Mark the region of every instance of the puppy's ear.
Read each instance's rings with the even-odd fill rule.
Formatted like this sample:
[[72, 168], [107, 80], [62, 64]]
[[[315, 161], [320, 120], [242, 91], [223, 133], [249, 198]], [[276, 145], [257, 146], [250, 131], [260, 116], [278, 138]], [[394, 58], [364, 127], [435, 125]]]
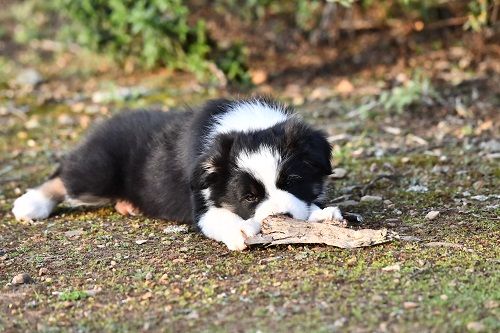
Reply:
[[316, 169], [325, 176], [331, 174], [332, 171], [330, 159], [332, 150], [327, 140], [326, 134], [321, 131], [312, 128], [303, 122], [297, 120], [293, 120], [286, 123], [284, 128], [287, 148], [290, 151], [299, 151], [303, 157], [303, 160], [312, 167]]
[[205, 189], [219, 181], [225, 179], [218, 176], [227, 173], [231, 163], [230, 158], [231, 151], [235, 138], [233, 133], [219, 135], [215, 138], [208, 148], [199, 158], [192, 172], [190, 183], [192, 190], [196, 189], [200, 190]]
[[305, 144], [306, 154], [306, 162], [310, 164], [314, 167], [318, 169], [323, 175], [330, 175], [332, 172], [331, 162], [330, 160], [332, 151], [331, 147], [326, 138], [326, 136], [322, 131], [313, 130], [307, 139]]

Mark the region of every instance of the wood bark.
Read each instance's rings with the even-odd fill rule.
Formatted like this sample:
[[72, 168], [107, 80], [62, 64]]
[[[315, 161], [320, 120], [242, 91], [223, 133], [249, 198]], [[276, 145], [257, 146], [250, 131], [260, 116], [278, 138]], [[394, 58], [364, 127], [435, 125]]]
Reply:
[[267, 245], [288, 244], [309, 244], [313, 243], [324, 244], [342, 248], [353, 248], [370, 246], [391, 241], [394, 235], [386, 229], [375, 230], [373, 229], [364, 229], [356, 230], [344, 227], [347, 223], [335, 221], [311, 222], [304, 221], [282, 216], [270, 216], [263, 221], [261, 233], [253, 237], [246, 240], [247, 245], [263, 244]]

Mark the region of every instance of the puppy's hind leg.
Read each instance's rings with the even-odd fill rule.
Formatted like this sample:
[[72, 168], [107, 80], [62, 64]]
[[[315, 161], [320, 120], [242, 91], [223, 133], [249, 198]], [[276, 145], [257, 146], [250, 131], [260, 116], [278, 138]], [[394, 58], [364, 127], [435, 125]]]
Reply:
[[13, 207], [12, 212], [17, 220], [35, 220], [44, 219], [48, 217], [56, 205], [65, 199], [67, 192], [66, 188], [61, 178], [56, 177], [47, 181], [40, 186], [34, 189], [28, 189], [25, 194], [15, 200]]

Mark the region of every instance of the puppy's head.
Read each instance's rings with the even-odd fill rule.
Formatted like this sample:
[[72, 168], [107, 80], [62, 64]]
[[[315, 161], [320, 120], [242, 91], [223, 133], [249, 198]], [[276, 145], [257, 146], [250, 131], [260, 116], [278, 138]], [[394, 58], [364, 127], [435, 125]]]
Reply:
[[293, 117], [268, 129], [245, 133], [234, 132], [217, 136], [209, 149], [200, 161], [195, 183], [205, 200], [207, 206], [223, 207], [235, 213], [244, 219], [253, 218], [260, 221], [271, 214], [287, 214], [298, 219], [305, 219], [309, 216], [310, 206], [313, 202], [318, 201], [323, 194], [325, 177], [331, 173], [330, 157], [331, 149], [323, 133], [313, 129]]

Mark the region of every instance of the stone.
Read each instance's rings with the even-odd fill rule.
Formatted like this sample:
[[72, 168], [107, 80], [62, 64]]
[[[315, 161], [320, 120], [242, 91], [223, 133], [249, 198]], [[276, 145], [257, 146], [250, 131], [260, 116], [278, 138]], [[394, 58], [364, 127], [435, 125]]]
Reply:
[[339, 179], [344, 178], [347, 174], [347, 170], [342, 168], [336, 168], [332, 170], [332, 175], [331, 173], [330, 178]]
[[366, 195], [362, 197], [361, 197], [360, 201], [363, 202], [382, 202], [383, 198], [379, 196]]
[[80, 236], [84, 233], [83, 229], [74, 229], [76, 230], [72, 230], [65, 232], [65, 236], [68, 238], [72, 238], [74, 237], [76, 238]]
[[390, 265], [382, 268], [382, 271], [390, 272], [395, 271], [400, 271], [401, 267], [400, 264], [396, 263], [397, 264]]
[[413, 309], [419, 306], [418, 303], [414, 302], [404, 302], [403, 305], [404, 309]]
[[500, 152], [500, 141], [493, 139], [488, 141], [480, 143], [480, 149], [482, 149], [484, 151], [493, 153], [496, 152]]
[[468, 322], [466, 326], [469, 331], [476, 332], [481, 332], [485, 330], [485, 325], [480, 322]]
[[423, 185], [413, 185], [409, 187], [408, 187], [407, 191], [412, 192], [420, 193], [424, 193], [428, 192], [428, 187], [427, 187]]
[[34, 87], [39, 84], [43, 81], [43, 79], [40, 73], [37, 70], [30, 68], [22, 71], [17, 75], [15, 79], [15, 83], [21, 86], [32, 87], [30, 88]]
[[12, 285], [16, 285], [27, 284], [34, 282], [32, 278], [26, 273], [22, 273], [17, 275], [12, 279]]
[[335, 204], [336, 206], [341, 207], [350, 207], [355, 206], [359, 204], [359, 202], [354, 200], [348, 200], [340, 202], [339, 202]]
[[46, 267], [42, 267], [41, 269], [40, 267], [39, 274], [38, 272], [39, 276], [43, 276], [48, 274], [49, 272], [49, 271]]
[[427, 213], [425, 217], [426, 220], [433, 220], [439, 216], [440, 212], [438, 211], [431, 211]]

